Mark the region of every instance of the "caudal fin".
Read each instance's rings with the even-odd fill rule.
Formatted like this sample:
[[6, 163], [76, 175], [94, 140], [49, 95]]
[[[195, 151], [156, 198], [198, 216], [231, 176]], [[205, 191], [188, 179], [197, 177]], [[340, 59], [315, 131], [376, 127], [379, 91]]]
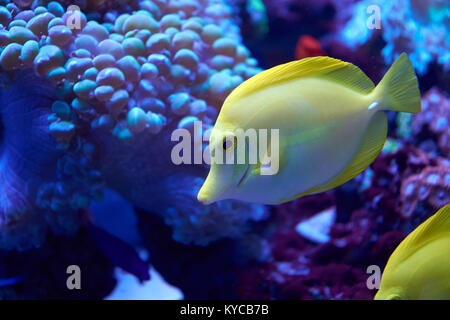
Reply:
[[376, 87], [373, 92], [374, 96], [374, 100], [380, 102], [382, 110], [392, 110], [402, 112], [417, 113], [421, 111], [420, 91], [419, 90], [418, 81], [411, 63], [406, 53], [402, 53], [390, 68]]

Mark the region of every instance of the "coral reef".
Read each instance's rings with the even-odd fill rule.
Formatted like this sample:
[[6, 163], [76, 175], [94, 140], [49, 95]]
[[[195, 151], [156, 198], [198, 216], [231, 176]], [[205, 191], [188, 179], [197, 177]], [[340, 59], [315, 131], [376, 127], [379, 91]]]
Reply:
[[415, 139], [428, 145], [424, 145], [424, 148], [430, 148], [430, 144], [435, 142], [438, 144], [430, 151], [438, 152], [444, 157], [448, 158], [450, 154], [450, 130], [448, 129], [450, 116], [450, 99], [437, 88], [432, 88], [423, 96], [422, 103], [422, 112], [415, 116], [411, 122], [411, 135], [409, 135], [409, 139]]
[[[408, 234], [435, 211], [436, 205], [442, 206], [450, 201], [450, 192], [448, 184], [450, 166], [448, 161], [434, 157], [427, 153], [406, 145], [395, 152], [382, 154], [363, 175], [332, 192], [308, 197], [283, 205], [275, 207], [268, 228], [272, 230], [266, 238], [269, 248], [269, 257], [265, 262], [252, 264], [243, 270], [238, 281], [238, 297], [246, 299], [371, 299], [376, 291], [368, 289], [366, 282], [371, 274], [366, 272], [369, 266], [375, 265], [383, 269], [391, 253]], [[405, 197], [405, 189], [412, 189], [413, 194], [407, 200], [414, 199], [414, 207], [408, 206]], [[323, 215], [327, 212], [335, 212], [334, 221], [326, 222]], [[314, 220], [314, 229], [299, 228], [299, 226]], [[370, 175], [369, 187], [364, 187], [365, 175]], [[316, 233], [321, 229], [323, 233], [319, 238]], [[331, 222], [331, 226], [325, 226]]]
[[[362, 1], [356, 4], [354, 10], [354, 16], [340, 33], [343, 42], [352, 47], [356, 47], [366, 42], [372, 36], [381, 33], [386, 45], [381, 51], [387, 65], [391, 64], [403, 51], [408, 54], [416, 70], [422, 75], [426, 72], [430, 63], [434, 61], [441, 65], [443, 69], [448, 71], [450, 67], [450, 41], [447, 34], [450, 27], [449, 4], [444, 0], [411, 0], [388, 1], [384, 0]], [[369, 6], [377, 6], [380, 10], [380, 30], [376, 29], [370, 30], [366, 25], [369, 16], [366, 12]]]
[[[20, 72], [16, 76], [17, 81], [15, 86], [4, 88], [1, 93], [0, 122], [1, 126], [0, 159], [0, 247], [25, 249], [31, 246], [37, 246], [42, 242], [49, 227], [56, 233], [72, 233], [76, 230], [77, 211], [66, 212], [62, 220], [57, 213], [50, 211], [42, 212], [38, 210], [36, 200], [41, 186], [47, 182], [58, 178], [58, 166], [64, 158], [51, 135], [47, 119], [52, 113], [51, 106], [54, 90], [48, 82], [38, 79], [33, 74]], [[65, 191], [60, 188], [59, 192]]]
[[356, 210], [349, 220], [344, 218], [345, 214], [338, 212], [336, 219], [329, 232], [329, 241], [319, 241], [305, 238], [298, 230], [299, 223], [309, 219], [323, 210], [336, 210], [336, 199], [331, 192], [309, 197], [287, 204], [276, 207], [268, 240], [270, 251], [270, 258], [265, 262], [248, 267], [241, 275], [237, 288], [239, 297], [247, 299], [369, 299], [372, 295], [365, 285], [367, 277], [363, 268], [364, 262], [370, 260], [370, 251], [365, 245], [370, 239], [370, 231], [372, 224], [369, 219], [370, 211]]
[[450, 161], [446, 160], [441, 165], [433, 167], [427, 167], [420, 172], [419, 174], [410, 176], [402, 182], [401, 193], [401, 197], [403, 205], [402, 210], [402, 215], [409, 218], [415, 210], [419, 202], [423, 201], [436, 210], [446, 205], [450, 198]]
[[[374, 264], [382, 270], [395, 247], [413, 230], [440, 207], [450, 202], [449, 121], [448, 77], [449, 61], [449, 5], [443, 0], [409, 1], [325, 0], [305, 1], [283, 0], [44, 0], [0, 1], [0, 299], [68, 298], [102, 299], [112, 292], [116, 284], [118, 268], [142, 282], [149, 281], [150, 264], [171, 284], [181, 289], [186, 299], [371, 299], [376, 291], [367, 288], [367, 268]], [[176, 142], [171, 137], [175, 129], [185, 129], [195, 136], [194, 123], [201, 120], [205, 136], [214, 123], [224, 99], [238, 85], [261, 70], [256, 65], [268, 67], [294, 59], [297, 42], [300, 47], [298, 58], [322, 53], [357, 64], [375, 83], [397, 55], [406, 50], [419, 74], [423, 112], [413, 115], [389, 112], [389, 136], [381, 154], [364, 173], [336, 189], [276, 206], [261, 206], [225, 200], [205, 207], [195, 197], [207, 173], [207, 164], [174, 164], [171, 157]], [[85, 270], [81, 291], [66, 291], [66, 268], [73, 263]], [[367, 28], [368, 5], [381, 6], [381, 30]], [[203, 151], [206, 145], [193, 138], [192, 147]]]
[[[174, 237], [180, 241], [204, 244], [224, 236], [236, 236], [245, 228], [247, 220], [261, 219], [266, 215], [263, 208], [229, 201], [207, 209], [195, 200], [195, 189], [206, 175], [206, 165], [174, 165], [170, 158], [172, 146], [171, 135], [176, 128], [191, 130], [194, 121], [201, 121], [204, 130], [210, 128], [224, 99], [238, 84], [260, 71], [241, 42], [238, 28], [231, 18], [232, 8], [221, 1], [156, 1], [102, 2], [106, 5], [94, 15], [91, 2], [65, 8], [66, 3], [39, 1], [21, 4], [7, 3], [0, 8], [0, 23], [4, 26], [0, 33], [2, 80], [4, 89], [2, 109], [10, 110], [9, 105], [18, 102], [7, 90], [19, 91], [22, 85], [32, 87], [44, 79], [54, 86], [54, 97], [49, 97], [44, 107], [45, 115], [40, 117], [42, 130], [58, 142], [52, 145], [58, 152], [53, 155], [37, 144], [35, 150], [18, 155], [24, 159], [45, 154], [54, 164], [52, 175], [38, 177], [31, 194], [23, 182], [28, 164], [23, 165], [6, 178], [14, 184], [15, 198], [10, 195], [0, 198], [2, 241], [4, 247], [17, 247], [19, 234], [25, 240], [27, 232], [17, 227], [16, 216], [32, 215], [42, 226], [64, 224], [65, 219], [72, 216], [70, 225], [75, 229], [78, 212], [88, 206], [91, 200], [101, 199], [101, 192], [105, 185], [120, 192], [128, 200], [141, 209], [162, 215], [174, 229]], [[5, 114], [0, 121], [5, 138], [16, 134]], [[38, 245], [39, 239], [29, 243], [21, 243], [20, 248]], [[32, 233], [42, 234], [43, 227], [37, 230], [33, 222]], [[28, 92], [27, 99], [35, 99], [35, 92]], [[32, 126], [31, 133], [41, 136]], [[33, 72], [38, 78], [29, 80]], [[26, 74], [28, 78], [21, 79], [20, 74]], [[49, 221], [39, 221], [47, 215]], [[8, 175], [2, 168], [1, 174]]]

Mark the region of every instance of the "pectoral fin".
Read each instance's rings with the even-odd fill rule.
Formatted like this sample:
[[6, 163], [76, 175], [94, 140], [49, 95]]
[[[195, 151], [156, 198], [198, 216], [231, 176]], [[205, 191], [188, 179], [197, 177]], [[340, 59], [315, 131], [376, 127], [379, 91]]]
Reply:
[[[256, 164], [251, 171], [253, 175], [257, 175], [261, 174], [261, 166], [270, 166], [271, 164], [266, 163], [267, 159], [273, 158], [273, 153], [271, 149], [272, 143], [271, 138], [269, 138], [268, 141], [267, 149], [265, 153], [262, 157], [262, 159], [258, 152], [258, 159]], [[276, 174], [285, 167], [288, 159], [289, 153], [289, 145], [282, 139], [278, 139], [278, 165], [276, 166], [278, 169]], [[263, 164], [263, 162], [267, 164]]]

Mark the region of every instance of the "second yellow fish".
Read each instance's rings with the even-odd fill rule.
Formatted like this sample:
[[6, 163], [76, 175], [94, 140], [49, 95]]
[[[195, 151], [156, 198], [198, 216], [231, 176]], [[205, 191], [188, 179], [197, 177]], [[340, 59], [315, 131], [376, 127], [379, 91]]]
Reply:
[[450, 300], [450, 258], [449, 254], [450, 246], [450, 204], [448, 204], [428, 219], [410, 234], [396, 249], [390, 257], [382, 276], [380, 289], [375, 297], [378, 300]]
[[[417, 113], [421, 110], [419, 87], [413, 68], [406, 54], [402, 54], [391, 67], [377, 86], [355, 65], [327, 57], [308, 58], [278, 66], [263, 72], [246, 81], [233, 91], [224, 103], [210, 137], [210, 146], [212, 159], [219, 150], [226, 154], [236, 152], [238, 131], [278, 129], [277, 150], [271, 150], [270, 143], [265, 156], [261, 155], [255, 163], [219, 163], [212, 161], [209, 174], [198, 195], [200, 201], [207, 204], [224, 199], [235, 199], [264, 204], [278, 204], [309, 194], [319, 193], [336, 187], [355, 177], [372, 163], [383, 147], [387, 133], [387, 120], [383, 110]], [[266, 160], [277, 151], [277, 155], [274, 174], [261, 174], [261, 170], [267, 165]], [[249, 153], [252, 146], [245, 145], [242, 149]]]

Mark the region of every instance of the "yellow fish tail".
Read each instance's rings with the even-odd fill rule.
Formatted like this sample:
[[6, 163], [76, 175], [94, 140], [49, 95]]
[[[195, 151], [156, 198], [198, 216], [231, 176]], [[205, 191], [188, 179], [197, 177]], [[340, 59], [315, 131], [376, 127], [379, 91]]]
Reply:
[[419, 90], [418, 81], [411, 63], [406, 53], [402, 53], [390, 68], [380, 82], [373, 91], [374, 96], [374, 100], [380, 103], [380, 109], [412, 113], [417, 113], [421, 111], [420, 91]]

